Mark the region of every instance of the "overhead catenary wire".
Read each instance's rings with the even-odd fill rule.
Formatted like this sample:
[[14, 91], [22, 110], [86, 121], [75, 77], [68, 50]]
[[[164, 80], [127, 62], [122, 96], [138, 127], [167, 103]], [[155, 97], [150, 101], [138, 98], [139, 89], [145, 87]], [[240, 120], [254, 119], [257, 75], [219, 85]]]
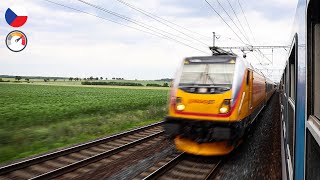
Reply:
[[257, 49], [256, 51], [261, 54], [262, 57], [266, 59], [270, 62], [272, 63], [272, 61], [268, 58], [266, 56], [260, 49]]
[[[245, 14], [242, 6], [240, 2], [240, 0], [238, 0], [238, 3], [243, 15], [245, 20], [250, 32], [253, 39], [255, 43], [257, 43], [252, 30], [247, 18]], [[263, 52], [259, 49], [257, 51], [261, 56], [262, 54], [262, 57], [266, 59], [270, 62], [272, 62], [270, 59], [265, 56]]]
[[129, 25], [123, 24], [113, 20], [105, 18], [106, 17], [103, 17], [89, 13], [85, 11], [74, 8], [66, 5], [51, 1], [52, 0], [44, 0], [42, 1], [46, 1], [53, 4], [58, 5], [62, 7], [70, 9], [76, 11], [98, 18], [114, 23], [119, 25], [126, 26], [126, 27], [134, 29], [142, 32], [147, 33], [151, 35], [163, 38], [165, 37], [161, 36], [160, 36], [151, 32], [145, 31]]
[[[173, 25], [181, 28], [191, 33], [199, 35], [209, 39], [211, 39], [213, 38], [196, 32], [177, 24], [171, 21], [165, 19], [159, 16], [155, 15], [155, 14], [142, 9], [131, 4], [123, 0], [115, 0], [117, 1], [145, 15], [163, 24], [163, 22], [163, 21]], [[224, 38], [240, 43], [243, 43], [239, 41], [231, 38], [229, 37], [223, 36]], [[169, 27], [171, 28], [179, 32], [181, 32], [175, 28]], [[198, 40], [191, 37], [189, 38], [191, 38], [198, 41]], [[168, 26], [168, 24], [164, 24], [164, 25]], [[250, 45], [246, 43], [245, 43], [245, 45]], [[223, 35], [216, 35], [218, 36], [222, 36]], [[184, 34], [183, 32], [180, 33]], [[206, 45], [208, 44], [203, 43]], [[190, 37], [187, 35], [186, 35], [186, 36]]]
[[[110, 10], [108, 10], [102, 7], [88, 2], [83, 0], [76, 0], [82, 3], [97, 9], [104, 12], [112, 15], [119, 18], [135, 24], [149, 30], [160, 34], [167, 37], [173, 36], [173, 37], [185, 40], [193, 43], [194, 42], [190, 40], [179, 36], [163, 30], [158, 28], [136, 20], [112, 11]], [[158, 32], [156, 31], [160, 31], [163, 33]], [[167, 34], [169, 35], [164, 35]], [[166, 34], [163, 34], [164, 33]]]
[[215, 0], [217, 1], [219, 5], [230, 19], [231, 21], [241, 34], [248, 43], [251, 44], [250, 42], [243, 33], [237, 25], [229, 14], [222, 5], [219, 0]]
[[120, 3], [124, 2], [122, 3], [126, 3], [131, 6], [135, 8], [140, 10], [141, 11], [154, 17], [161, 20], [173, 25], [174, 25], [183, 29], [191, 33], [199, 35], [206, 38], [211, 38], [209, 39], [213, 38], [202, 34], [189, 29], [185, 27], [173, 22], [159, 16], [153, 13], [151, 13], [140, 8], [134, 6], [130, 4], [129, 3], [122, 0], [118, 0], [120, 1], [118, 2], [123, 1]]
[[226, 36], [221, 35], [217, 35], [215, 36], [220, 36], [226, 39], [236, 42], [249, 46], [252, 46], [250, 44], [244, 43], [240, 41]]
[[159, 33], [154, 33], [143, 30], [135, 27], [120, 23], [119, 22], [108, 19], [107, 18], [92, 14], [85, 11], [74, 8], [60, 3], [54, 2], [50, 0], [43, 0], [45, 1], [56, 5], [76, 11], [98, 18], [114, 23], [120, 25], [133, 29], [140, 31], [144, 33], [146, 33], [160, 38], [170, 40], [174, 42], [178, 43], [193, 49], [203, 53], [208, 54], [208, 53], [199, 49], [182, 42], [173, 38], [164, 36]]
[[[174, 27], [173, 27], [166, 23], [161, 19], [151, 13], [144, 10], [140, 8], [134, 6], [125, 1], [121, 0], [115, 0], [117, 1], [136, 11], [137, 11], [146, 16], [166, 26], [186, 36], [198, 42], [207, 46], [210, 46], [205, 43], [185, 33]], [[167, 20], [166, 22], [168, 22]]]
[[[106, 9], [100, 6], [90, 3], [86, 1], [80, 0], [76, 0], [87, 5], [95, 8], [102, 11], [117, 17], [132, 23], [156, 33], [160, 34], [165, 37], [178, 42], [187, 46], [192, 47], [197, 50], [203, 52], [205, 51], [199, 50], [199, 49], [173, 38], [169, 36], [170, 35], [172, 36], [178, 38], [191, 42], [190, 41], [189, 39], [186, 39], [171, 33], [160, 29], [152, 26], [145, 23], [141, 22], [138, 21], [128, 17], [117, 13]], [[158, 32], [156, 31], [160, 31], [163, 32], [163, 33]], [[165, 35], [168, 34], [169, 34], [169, 35]]]
[[241, 10], [245, 19], [247, 25], [252, 36], [255, 43], [256, 43], [256, 41], [251, 28], [249, 24], [246, 16], [243, 9], [241, 4], [240, 1], [241, 0], [238, 0], [238, 3]]
[[265, 67], [257, 56], [253, 53], [251, 54], [258, 60], [260, 65], [265, 69], [267, 69]]
[[238, 17], [238, 16], [233, 7], [229, 0], [227, 0], [227, 1], [233, 12], [236, 18], [239, 23], [241, 28], [248, 39], [250, 44], [252, 44], [250, 41], [250, 39], [245, 30], [239, 18]]
[[225, 20], [218, 12], [207, 0], [204, 0], [211, 8], [223, 21], [229, 28], [230, 30], [231, 28], [231, 30], [243, 44], [248, 44], [246, 43], [242, 40], [242, 39], [234, 30]]

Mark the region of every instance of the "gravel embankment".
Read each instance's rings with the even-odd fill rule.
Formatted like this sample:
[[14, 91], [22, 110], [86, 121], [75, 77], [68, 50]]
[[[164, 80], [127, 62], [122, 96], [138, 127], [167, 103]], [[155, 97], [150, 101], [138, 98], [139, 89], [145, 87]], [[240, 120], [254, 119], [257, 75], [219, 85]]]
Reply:
[[266, 179], [270, 180], [277, 179], [281, 179], [281, 152], [280, 121], [280, 111], [279, 98], [278, 93], [275, 93], [265, 108], [261, 113], [254, 124], [252, 129], [245, 138], [243, 143], [232, 153], [230, 155], [227, 160], [220, 169], [215, 179], [223, 180], [236, 179]]

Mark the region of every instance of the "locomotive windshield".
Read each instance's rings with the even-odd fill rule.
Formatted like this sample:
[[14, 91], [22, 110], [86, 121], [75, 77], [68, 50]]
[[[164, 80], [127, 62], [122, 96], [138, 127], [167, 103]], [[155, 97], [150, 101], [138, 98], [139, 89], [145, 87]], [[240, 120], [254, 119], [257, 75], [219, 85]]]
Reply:
[[233, 63], [211, 63], [207, 64], [201, 63], [195, 63], [193, 64], [185, 64], [183, 67], [180, 81], [179, 85], [182, 86], [194, 85], [205, 86], [212, 86], [210, 85], [219, 86], [223, 86], [231, 88], [233, 81], [234, 74], [235, 68], [235, 64]]

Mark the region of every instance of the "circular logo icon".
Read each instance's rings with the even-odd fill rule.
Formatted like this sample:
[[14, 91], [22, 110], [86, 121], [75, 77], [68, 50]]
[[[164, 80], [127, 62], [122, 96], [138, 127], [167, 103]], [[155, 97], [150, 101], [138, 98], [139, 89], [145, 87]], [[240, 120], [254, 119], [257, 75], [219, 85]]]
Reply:
[[14, 6], [14, 7], [9, 8], [6, 10], [5, 17], [6, 21], [10, 26], [15, 27], [20, 27], [24, 25], [27, 21], [28, 17], [27, 12], [23, 7]]
[[9, 49], [14, 52], [19, 52], [23, 50], [24, 50], [27, 45], [27, 39], [26, 35], [23, 32], [16, 30], [9, 33], [6, 38], [6, 44], [8, 48]]

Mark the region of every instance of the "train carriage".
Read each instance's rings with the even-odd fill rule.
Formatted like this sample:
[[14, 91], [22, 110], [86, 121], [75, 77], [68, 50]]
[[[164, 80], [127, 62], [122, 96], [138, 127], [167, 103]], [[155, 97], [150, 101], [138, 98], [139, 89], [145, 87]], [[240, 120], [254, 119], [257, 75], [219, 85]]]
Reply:
[[320, 94], [320, 21], [320, 13], [319, 9], [320, 5], [320, 0], [299, 0], [298, 2], [295, 20], [291, 35], [292, 41], [285, 68], [280, 83], [280, 92], [282, 132], [281, 134], [282, 140], [282, 161], [283, 167], [282, 171], [283, 179], [319, 179], [320, 175]]

